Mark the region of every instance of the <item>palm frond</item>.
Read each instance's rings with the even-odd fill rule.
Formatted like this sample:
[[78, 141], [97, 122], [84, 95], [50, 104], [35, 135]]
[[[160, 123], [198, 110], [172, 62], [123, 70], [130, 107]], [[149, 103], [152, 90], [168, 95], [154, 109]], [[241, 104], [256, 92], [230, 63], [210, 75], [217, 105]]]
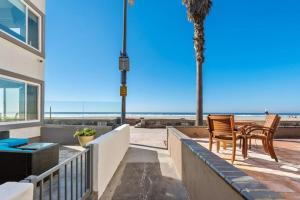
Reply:
[[129, 3], [132, 7], [134, 4], [134, 0], [129, 0]]
[[196, 18], [201, 18], [199, 19], [204, 20], [206, 16], [207, 16], [209, 12], [211, 7], [212, 7], [212, 0], [182, 0], [183, 4], [187, 7], [187, 11], [189, 20], [194, 21], [196, 16]]

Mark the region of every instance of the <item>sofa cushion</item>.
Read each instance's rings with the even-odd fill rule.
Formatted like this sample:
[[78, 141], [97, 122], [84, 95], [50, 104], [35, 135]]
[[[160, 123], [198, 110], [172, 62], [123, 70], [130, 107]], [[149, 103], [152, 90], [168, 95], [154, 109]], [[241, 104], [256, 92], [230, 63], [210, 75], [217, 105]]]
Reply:
[[28, 139], [18, 138], [7, 138], [9, 139], [4, 139], [0, 140], [0, 143], [5, 144], [6, 144], [10, 147], [14, 147], [28, 144]]
[[16, 148], [5, 146], [0, 146], [0, 151], [3, 151], [1, 152], [5, 151], [12, 152], [27, 153], [31, 153], [34, 151], [32, 150], [24, 150]]
[[0, 146], [3, 146], [8, 147], [9, 146], [8, 143], [0, 143]]

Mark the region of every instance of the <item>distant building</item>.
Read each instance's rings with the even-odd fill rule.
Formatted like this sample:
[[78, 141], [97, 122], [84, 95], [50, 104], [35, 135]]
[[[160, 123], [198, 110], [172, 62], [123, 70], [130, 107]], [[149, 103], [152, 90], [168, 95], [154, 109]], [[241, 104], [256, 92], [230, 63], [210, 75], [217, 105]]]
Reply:
[[10, 137], [21, 137], [34, 138], [40, 136], [40, 129], [43, 119], [44, 91], [45, 35], [44, 37], [45, 15], [45, 0], [0, 0], [0, 131], [10, 131]]

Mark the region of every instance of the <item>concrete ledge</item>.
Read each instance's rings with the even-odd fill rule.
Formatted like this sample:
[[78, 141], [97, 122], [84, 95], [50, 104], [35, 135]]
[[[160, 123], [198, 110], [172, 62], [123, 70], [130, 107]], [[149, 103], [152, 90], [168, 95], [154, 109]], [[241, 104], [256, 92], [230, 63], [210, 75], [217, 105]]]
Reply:
[[300, 139], [300, 127], [298, 126], [283, 126], [279, 127], [275, 135], [273, 136], [277, 139]]
[[89, 145], [93, 145], [93, 189], [98, 195], [98, 200], [105, 190], [110, 181], [117, 169], [127, 151], [129, 147], [130, 134], [130, 130], [129, 125], [122, 125], [112, 131], [101, 136], [88, 144]]
[[32, 183], [24, 183], [12, 182], [8, 182], [1, 185], [0, 186], [0, 196], [1, 200], [33, 200], [33, 188], [34, 188]]
[[73, 136], [76, 130], [81, 129], [85, 127], [89, 127], [94, 128], [97, 132], [96, 138], [103, 134], [108, 132], [112, 130], [110, 126], [81, 126], [61, 125], [48, 125], [46, 126], [41, 127], [41, 135], [40, 140], [43, 141], [54, 143], [58, 143], [64, 145], [70, 145], [79, 144], [79, 143], [77, 138]]
[[265, 186], [232, 165], [215, 155], [175, 128], [169, 126], [168, 131], [168, 146], [171, 158], [172, 158], [177, 169], [177, 171], [190, 196], [191, 200], [204, 199], [283, 199], [279, 194], [270, 190]]

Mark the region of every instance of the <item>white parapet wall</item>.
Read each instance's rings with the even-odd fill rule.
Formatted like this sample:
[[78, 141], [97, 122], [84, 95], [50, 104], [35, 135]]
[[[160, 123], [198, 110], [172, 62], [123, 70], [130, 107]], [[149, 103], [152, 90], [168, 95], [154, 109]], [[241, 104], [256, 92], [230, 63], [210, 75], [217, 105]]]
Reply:
[[1, 185], [0, 186], [0, 199], [3, 200], [33, 200], [33, 188], [34, 188], [32, 183], [26, 183], [12, 182], [8, 182]]
[[123, 125], [108, 133], [104, 134], [88, 144], [93, 146], [93, 190], [98, 196], [100, 198], [110, 181], [127, 151], [129, 147], [130, 135], [130, 130], [129, 125]]

